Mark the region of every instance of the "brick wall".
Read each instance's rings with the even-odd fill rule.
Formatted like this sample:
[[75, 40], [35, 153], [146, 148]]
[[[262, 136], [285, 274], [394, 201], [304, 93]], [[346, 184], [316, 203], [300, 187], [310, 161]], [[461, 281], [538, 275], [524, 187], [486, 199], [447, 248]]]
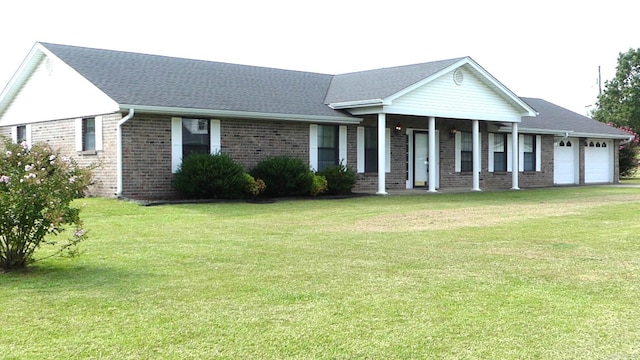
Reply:
[[[88, 191], [87, 195], [92, 196], [113, 197], [115, 193], [117, 184], [116, 171], [116, 141], [115, 126], [121, 117], [120, 113], [103, 115], [103, 151], [79, 153], [75, 148], [75, 119], [70, 119], [50, 121], [31, 123], [31, 137], [32, 143], [44, 142], [59, 150], [62, 154], [74, 159], [81, 166], [97, 165], [93, 172], [94, 180]], [[11, 137], [11, 127], [0, 128], [0, 134]]]

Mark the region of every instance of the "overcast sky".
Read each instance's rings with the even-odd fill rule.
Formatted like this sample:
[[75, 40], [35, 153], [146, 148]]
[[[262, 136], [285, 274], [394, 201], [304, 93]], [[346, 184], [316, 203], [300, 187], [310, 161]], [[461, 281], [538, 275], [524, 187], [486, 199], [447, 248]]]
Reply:
[[374, 0], [254, 0], [198, 1], [194, 0], [164, 1], [112, 0], [99, 2], [66, 0], [13, 0], [3, 3], [0, 12], [0, 88], [4, 88], [36, 41], [156, 54], [334, 74], [469, 56], [519, 96], [542, 98], [585, 115], [598, 95], [598, 66], [602, 68], [602, 82], [613, 77], [619, 52], [640, 48], [640, 30], [637, 23], [640, 2], [627, 0], [587, 1], [540, 0], [534, 1], [462, 0], [453, 1], [405, 0], [382, 1]]

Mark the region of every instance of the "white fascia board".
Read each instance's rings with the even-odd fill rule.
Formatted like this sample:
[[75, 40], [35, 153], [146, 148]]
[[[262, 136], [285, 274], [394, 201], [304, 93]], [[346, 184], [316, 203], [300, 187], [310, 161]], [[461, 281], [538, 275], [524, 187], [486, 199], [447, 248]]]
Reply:
[[333, 103], [328, 104], [329, 107], [333, 109], [344, 109], [357, 108], [375, 106], [380, 106], [386, 103], [381, 99], [368, 99], [366, 100], [359, 100], [343, 102]]
[[6, 85], [0, 94], [0, 118], [3, 116], [1, 116], [12, 101], [18, 92], [31, 75], [42, 59], [45, 56], [44, 47], [36, 42], [17, 70]]
[[[571, 130], [560, 130], [548, 129], [528, 128], [524, 128], [520, 127], [518, 130], [519, 133], [540, 134], [544, 134], [560, 136], [566, 137], [585, 138], [615, 139], [627, 140], [631, 137], [628, 135], [604, 134], [594, 133], [578, 132]], [[507, 126], [499, 127], [499, 132], [511, 132], [512, 128]]]
[[[386, 106], [379, 112], [383, 112], [393, 114], [398, 114], [420, 116], [432, 116], [441, 118], [464, 119], [470, 119], [486, 121], [503, 122], [517, 123], [521, 122], [521, 116], [502, 116], [491, 114], [480, 115], [476, 113], [465, 113], [453, 111], [448, 111], [424, 109], [424, 110], [409, 109], [391, 106]], [[359, 115], [353, 111], [352, 114]]]
[[625, 135], [606, 134], [588, 133], [581, 133], [575, 132], [570, 135], [573, 137], [579, 137], [590, 138], [597, 139], [595, 138], [604, 139], [615, 139], [626, 140], [630, 138], [633, 139], [633, 136]]
[[358, 124], [362, 122], [363, 118], [353, 118], [333, 116], [319, 116], [291, 114], [268, 113], [222, 110], [201, 109], [191, 108], [169, 107], [149, 106], [126, 104], [120, 104], [121, 110], [127, 110], [133, 108], [139, 113], [160, 114], [183, 116], [223, 117], [243, 119], [268, 120], [293, 121], [316, 123], [329, 123], [352, 124]]

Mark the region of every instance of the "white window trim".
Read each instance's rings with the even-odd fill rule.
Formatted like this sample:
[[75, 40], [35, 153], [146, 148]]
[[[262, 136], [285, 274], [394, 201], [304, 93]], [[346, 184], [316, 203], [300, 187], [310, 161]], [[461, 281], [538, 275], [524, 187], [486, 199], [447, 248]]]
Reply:
[[[461, 167], [461, 133], [463, 133], [459, 131], [455, 133], [455, 153], [454, 157], [455, 167], [454, 171], [459, 173], [462, 172]], [[478, 147], [480, 148], [480, 152], [482, 152], [482, 133], [479, 133], [479, 142]], [[480, 162], [480, 169], [482, 168], [481, 161]]]
[[[95, 151], [103, 151], [103, 117], [101, 116], [94, 117], [95, 135]], [[83, 118], [76, 118], [75, 121], [75, 147], [77, 152], [81, 152], [84, 151], [83, 146], [83, 137], [82, 126]], [[91, 118], [90, 116], [86, 118]]]
[[14, 144], [18, 142], [17, 136], [18, 134], [18, 130], [17, 130], [19, 126], [25, 126], [26, 139], [25, 140], [29, 148], [31, 147], [32, 143], [31, 124], [27, 124], [23, 125], [19, 125], [13, 126], [11, 128], [11, 140]]
[[[182, 150], [183, 146], [182, 141], [182, 117], [171, 117], [171, 163], [172, 173], [176, 173], [182, 162]], [[206, 119], [209, 121], [210, 135], [210, 153], [215, 154], [221, 151], [221, 122], [217, 119]]]
[[[317, 171], [318, 165], [318, 124], [310, 124], [309, 129], [309, 161], [310, 167], [313, 171]], [[338, 154], [339, 162], [346, 166], [347, 164], [347, 126], [339, 126], [338, 129], [339, 132], [338, 137]]]
[[[357, 173], [365, 173], [365, 127], [357, 127]], [[391, 128], [385, 128], [385, 172], [390, 174], [391, 168]]]
[[[494, 133], [489, 133], [488, 136], [488, 172], [495, 172], [494, 153]], [[506, 158], [507, 164], [507, 172], [512, 172], [512, 160], [511, 156], [512, 150], [511, 152], [512, 143], [511, 139], [512, 135], [510, 134], [506, 134], [507, 143], [504, 145], [506, 146], [505, 150], [507, 159]]]
[[309, 161], [312, 171], [317, 171], [318, 165], [318, 124], [310, 124], [309, 129], [309, 154], [310, 158]]
[[347, 126], [340, 126], [339, 129], [339, 162], [341, 162], [345, 167], [347, 164]]
[[[536, 152], [535, 157], [536, 167], [535, 172], [541, 172], [541, 135], [535, 135], [535, 144], [536, 148], [535, 149]], [[524, 172], [524, 136], [530, 134], [520, 134], [519, 137], [519, 172]]]

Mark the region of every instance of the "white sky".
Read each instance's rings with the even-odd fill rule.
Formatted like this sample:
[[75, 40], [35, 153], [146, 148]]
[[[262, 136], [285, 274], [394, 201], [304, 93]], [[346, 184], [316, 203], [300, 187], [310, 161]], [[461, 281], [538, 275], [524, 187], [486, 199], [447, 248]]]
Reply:
[[533, 1], [469, 0], [447, 1], [419, 0], [306, 0], [227, 0], [221, 1], [113, 0], [97, 2], [82, 0], [12, 0], [4, 3], [0, 9], [0, 89], [6, 85], [36, 41], [156, 54], [334, 74], [445, 59], [469, 55], [518, 96], [542, 98], [582, 114], [596, 101], [598, 66], [602, 68], [602, 84], [613, 77], [619, 52], [640, 48], [640, 31], [635, 20], [640, 9], [640, 2], [629, 0], [586, 1], [542, 0]]

